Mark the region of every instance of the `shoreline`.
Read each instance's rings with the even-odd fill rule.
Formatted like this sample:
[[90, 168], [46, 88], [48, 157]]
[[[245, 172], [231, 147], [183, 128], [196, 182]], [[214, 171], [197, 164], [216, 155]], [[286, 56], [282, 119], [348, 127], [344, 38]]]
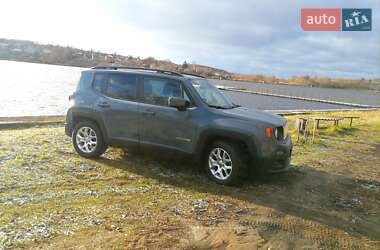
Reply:
[[[14, 117], [0, 117], [0, 129], [15, 128], [36, 126], [53, 125], [64, 125], [65, 121], [65, 115], [52, 115], [50, 116], [21, 116], [17, 117], [13, 116]], [[315, 110], [302, 109], [292, 110], [264, 110], [262, 111], [284, 116], [303, 115], [323, 113], [346, 112], [353, 112], [357, 111], [366, 112], [370, 112], [380, 110], [380, 108], [353, 108], [351, 109], [337, 109]]]

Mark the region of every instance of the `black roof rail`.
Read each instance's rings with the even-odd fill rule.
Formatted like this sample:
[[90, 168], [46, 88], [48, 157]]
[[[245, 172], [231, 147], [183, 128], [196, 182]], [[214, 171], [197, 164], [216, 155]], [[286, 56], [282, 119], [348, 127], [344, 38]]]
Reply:
[[207, 78], [205, 77], [204, 76], [191, 73], [182, 73], [184, 76], [189, 75], [189, 76], [193, 76], [201, 78]]
[[92, 69], [107, 69], [112, 70], [125, 69], [140, 70], [147, 71], [151, 71], [159, 73], [172, 75], [175, 76], [179, 76], [183, 77], [184, 75], [173, 71], [160, 69], [155, 69], [139, 67], [120, 66], [96, 66], [91, 68]]

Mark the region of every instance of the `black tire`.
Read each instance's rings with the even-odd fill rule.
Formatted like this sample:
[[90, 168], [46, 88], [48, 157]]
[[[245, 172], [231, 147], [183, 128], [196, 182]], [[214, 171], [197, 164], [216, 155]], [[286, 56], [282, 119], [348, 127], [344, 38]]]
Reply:
[[[101, 131], [97, 125], [94, 122], [90, 121], [82, 121], [77, 124], [74, 128], [72, 136], [72, 142], [75, 149], [78, 154], [86, 158], [97, 158], [105, 152], [107, 148], [107, 146], [105, 142], [104, 137]], [[85, 128], [83, 127], [88, 127], [92, 129], [95, 133], [96, 135], [96, 145], [91, 152], [85, 152], [81, 150], [78, 144], [76, 139], [78, 131], [82, 128]]]
[[[241, 178], [244, 173], [245, 169], [245, 163], [241, 148], [235, 143], [228, 142], [224, 141], [216, 141], [209, 146], [205, 155], [204, 160], [204, 167], [207, 174], [210, 179], [220, 184], [227, 185], [236, 185], [241, 183]], [[218, 148], [222, 149], [227, 152], [232, 162], [231, 171], [229, 175], [226, 179], [222, 179], [218, 178], [213, 174], [211, 169], [209, 165], [209, 158], [214, 149]], [[226, 169], [222, 171], [226, 174]]]

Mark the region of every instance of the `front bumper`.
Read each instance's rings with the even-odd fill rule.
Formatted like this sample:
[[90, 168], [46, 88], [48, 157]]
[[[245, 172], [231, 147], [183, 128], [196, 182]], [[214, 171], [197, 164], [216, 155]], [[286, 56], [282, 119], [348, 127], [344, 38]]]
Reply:
[[261, 154], [255, 159], [254, 163], [254, 167], [258, 170], [263, 173], [268, 173], [272, 174], [286, 172], [292, 169], [291, 164], [290, 166], [292, 152], [293, 148], [292, 142], [290, 136], [282, 142], [271, 143], [268, 147], [268, 145], [263, 145]]
[[292, 166], [290, 165], [291, 157], [291, 156], [286, 157], [288, 158], [280, 159], [262, 159], [258, 161], [256, 166], [261, 173], [265, 173], [272, 174], [287, 172], [291, 170]]

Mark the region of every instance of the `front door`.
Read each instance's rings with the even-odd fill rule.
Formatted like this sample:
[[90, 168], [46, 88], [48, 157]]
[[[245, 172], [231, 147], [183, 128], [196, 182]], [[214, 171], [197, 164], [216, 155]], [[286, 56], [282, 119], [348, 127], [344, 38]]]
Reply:
[[193, 138], [192, 121], [192, 114], [195, 108], [190, 108], [184, 111], [180, 111], [175, 108], [168, 106], [168, 99], [170, 96], [177, 97], [181, 97], [189, 99], [184, 90], [182, 82], [166, 78], [145, 76], [143, 79], [143, 98], [139, 108], [140, 112], [140, 143], [144, 144], [160, 146], [178, 150], [186, 152], [190, 152]]

